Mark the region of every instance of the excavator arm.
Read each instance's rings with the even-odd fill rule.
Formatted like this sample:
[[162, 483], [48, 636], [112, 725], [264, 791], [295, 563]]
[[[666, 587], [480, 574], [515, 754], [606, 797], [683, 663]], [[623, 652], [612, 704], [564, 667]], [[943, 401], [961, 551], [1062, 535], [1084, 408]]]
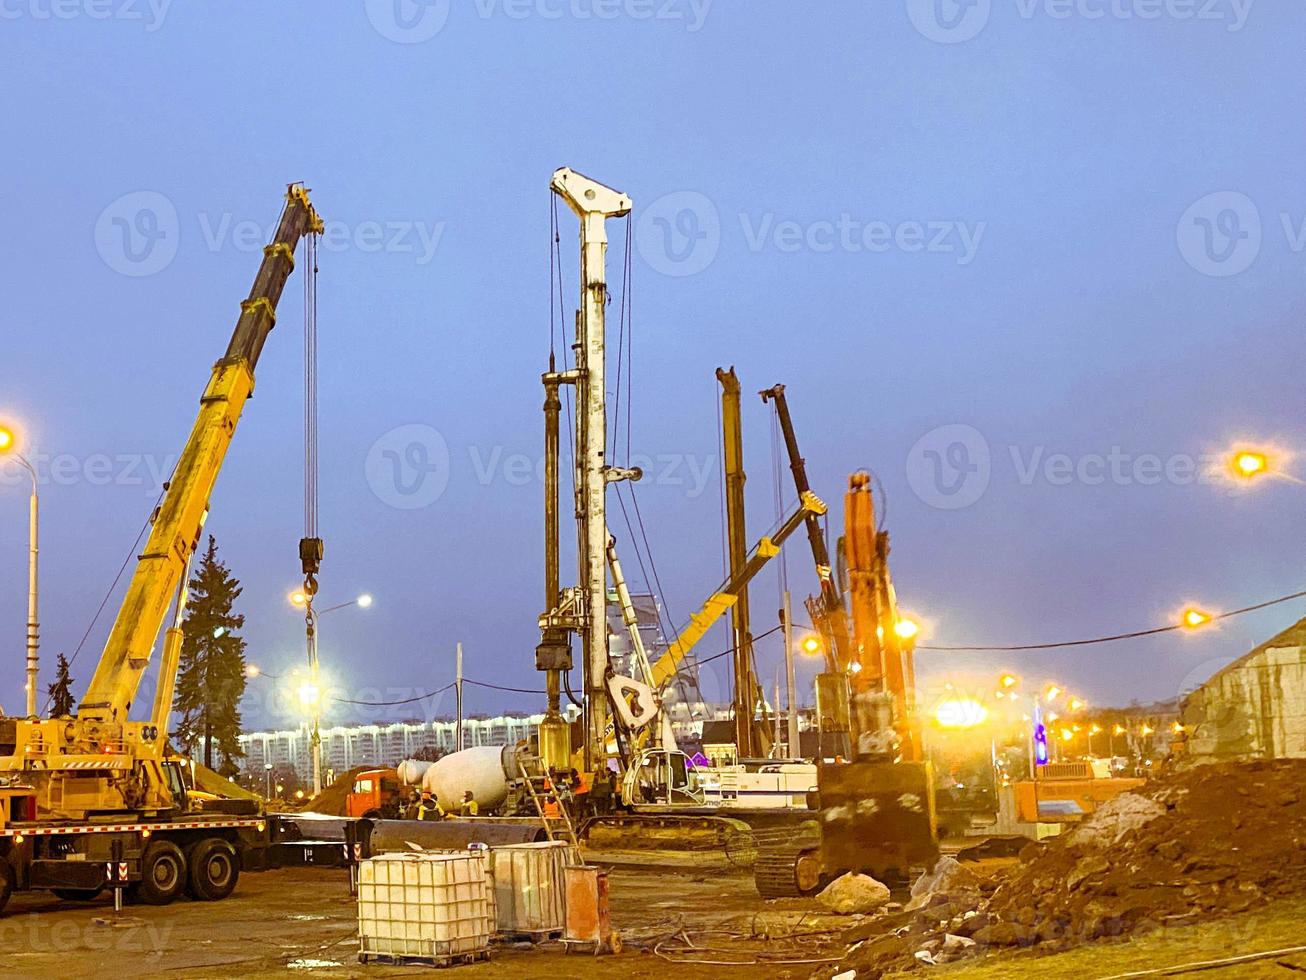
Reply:
[[254, 372], [266, 338], [275, 325], [275, 311], [294, 264], [294, 252], [302, 236], [321, 233], [324, 227], [303, 186], [292, 185], [273, 241], [264, 250], [264, 257], [248, 298], [241, 303], [241, 313], [224, 357], [216, 363], [201, 400], [199, 413], [153, 521], [152, 529], [85, 697], [78, 710], [79, 721], [125, 723], [161, 627], [201, 534], [209, 499], [243, 409], [254, 388]]
[[742, 590], [780, 550], [785, 541], [811, 516], [818, 516], [826, 512], [826, 504], [809, 491], [801, 495], [798, 507], [780, 526], [774, 534], [761, 539], [751, 553], [738, 573], [734, 575], [691, 616], [689, 625], [680, 633], [676, 640], [652, 666], [651, 673], [652, 686], [662, 689], [684, 664], [686, 657], [713, 625], [733, 606]]
[[[826, 641], [825, 652], [828, 671], [845, 671], [852, 660], [850, 632], [843, 598], [836, 583], [830, 557], [818, 515], [807, 516], [805, 524], [820, 586], [820, 595], [808, 601], [807, 608]], [[811, 491], [805, 461], [800, 452], [783, 383], [759, 392], [763, 402], [773, 402], [789, 460], [796, 489], [800, 495]]]

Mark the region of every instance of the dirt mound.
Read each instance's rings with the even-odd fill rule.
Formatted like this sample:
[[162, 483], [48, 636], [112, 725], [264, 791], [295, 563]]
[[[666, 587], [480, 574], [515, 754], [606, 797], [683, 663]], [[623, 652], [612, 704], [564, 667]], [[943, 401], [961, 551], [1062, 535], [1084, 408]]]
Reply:
[[375, 766], [362, 766], [349, 770], [339, 777], [335, 782], [324, 788], [322, 792], [307, 803], [303, 809], [309, 812], [341, 816], [345, 816], [347, 798], [352, 789], [354, 780], [359, 773], [375, 769]]
[[914, 965], [917, 951], [938, 948], [947, 933], [975, 939], [967, 955], [997, 947], [1045, 945], [1054, 948], [1240, 912], [1277, 897], [1306, 894], [1306, 760], [1210, 764], [1157, 779], [1100, 811], [1076, 831], [1021, 851], [1021, 863], [987, 885], [985, 898], [936, 893], [908, 920], [884, 923], [889, 935], [879, 934], [852, 948], [839, 969], [857, 968], [859, 980]]

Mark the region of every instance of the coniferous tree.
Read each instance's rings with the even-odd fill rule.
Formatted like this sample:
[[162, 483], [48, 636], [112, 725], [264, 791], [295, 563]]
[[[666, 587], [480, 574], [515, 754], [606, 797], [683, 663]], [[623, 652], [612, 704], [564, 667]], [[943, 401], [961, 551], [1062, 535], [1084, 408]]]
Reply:
[[71, 688], [73, 681], [70, 675], [70, 665], [64, 653], [60, 652], [57, 657], [56, 679], [47, 689], [50, 702], [50, 718], [57, 718], [71, 715], [74, 709], [75, 701]]
[[189, 599], [173, 709], [181, 716], [176, 735], [192, 756], [201, 746], [203, 764], [212, 770], [216, 755], [223, 773], [237, 772], [236, 760], [244, 754], [238, 740], [241, 730], [240, 702], [246, 687], [245, 641], [236, 633], [244, 625], [244, 617], [234, 612], [234, 604], [243, 589], [218, 557], [215, 539], [209, 536], [207, 549], [189, 585]]

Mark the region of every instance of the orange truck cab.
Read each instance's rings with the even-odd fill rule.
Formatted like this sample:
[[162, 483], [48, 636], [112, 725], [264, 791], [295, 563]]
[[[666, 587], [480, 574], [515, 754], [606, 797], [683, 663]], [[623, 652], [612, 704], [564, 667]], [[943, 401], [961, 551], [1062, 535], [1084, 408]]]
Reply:
[[402, 802], [402, 787], [395, 769], [377, 769], [362, 772], [356, 775], [352, 789], [346, 800], [346, 816], [353, 817], [396, 819], [401, 816]]

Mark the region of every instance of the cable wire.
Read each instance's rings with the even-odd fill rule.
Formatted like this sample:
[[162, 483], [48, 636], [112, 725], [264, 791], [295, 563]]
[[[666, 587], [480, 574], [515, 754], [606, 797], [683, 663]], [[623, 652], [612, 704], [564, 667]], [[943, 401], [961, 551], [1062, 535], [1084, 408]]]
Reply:
[[435, 697], [455, 687], [455, 683], [451, 683], [431, 692], [408, 699], [388, 701], [370, 701], [339, 698], [332, 698], [336, 703], [366, 706], [393, 706], [410, 704]]
[[[1087, 639], [1034, 644], [1007, 645], [917, 645], [914, 649], [921, 650], [952, 652], [1008, 652], [1031, 651], [1102, 644], [1184, 630], [1201, 629], [1179, 623], [1165, 626]], [[1287, 595], [1231, 611], [1211, 615], [1209, 622], [1222, 620], [1259, 610], [1306, 596], [1306, 590]]]

